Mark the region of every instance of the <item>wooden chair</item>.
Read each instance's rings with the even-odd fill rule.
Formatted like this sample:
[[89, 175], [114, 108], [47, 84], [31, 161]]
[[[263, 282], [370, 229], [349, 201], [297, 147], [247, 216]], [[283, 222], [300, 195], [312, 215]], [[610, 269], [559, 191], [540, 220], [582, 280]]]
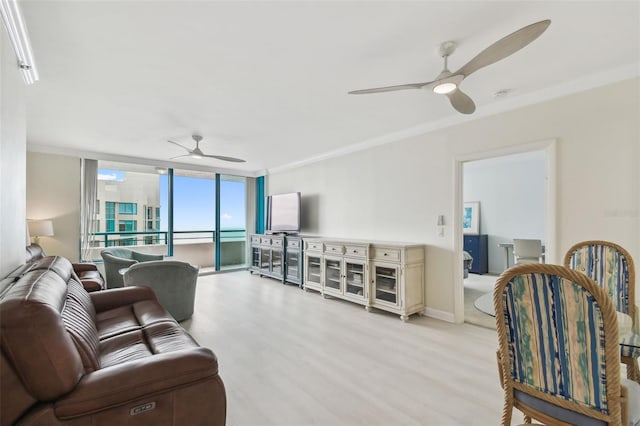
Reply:
[[[581, 242], [574, 245], [566, 252], [564, 259], [564, 265], [587, 275], [602, 287], [612, 300], [616, 311], [622, 314], [618, 316], [619, 321], [627, 320], [631, 322], [633, 331], [639, 333], [635, 300], [635, 269], [633, 259], [623, 247], [611, 242], [595, 240]], [[627, 366], [627, 378], [640, 383], [640, 369], [637, 361], [640, 356], [640, 349], [629, 346], [621, 346], [621, 361]]]
[[547, 425], [636, 425], [640, 420], [640, 384], [620, 377], [620, 354], [616, 313], [612, 302], [603, 289], [586, 275], [559, 265], [526, 264], [516, 266], [504, 272], [497, 281], [494, 291], [494, 301], [499, 346], [497, 354], [501, 382], [504, 392], [502, 426], [510, 425], [513, 408], [523, 411], [527, 425], [534, 419]]

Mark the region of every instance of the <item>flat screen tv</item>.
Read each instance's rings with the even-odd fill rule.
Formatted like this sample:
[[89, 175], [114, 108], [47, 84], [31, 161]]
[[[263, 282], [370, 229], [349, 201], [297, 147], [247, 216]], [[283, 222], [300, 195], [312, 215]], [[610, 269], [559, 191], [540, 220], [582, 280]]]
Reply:
[[267, 201], [267, 217], [266, 230], [271, 233], [276, 233], [280, 232], [287, 233], [296, 233], [300, 231], [300, 218], [301, 196], [300, 192], [288, 193], [268, 196]]

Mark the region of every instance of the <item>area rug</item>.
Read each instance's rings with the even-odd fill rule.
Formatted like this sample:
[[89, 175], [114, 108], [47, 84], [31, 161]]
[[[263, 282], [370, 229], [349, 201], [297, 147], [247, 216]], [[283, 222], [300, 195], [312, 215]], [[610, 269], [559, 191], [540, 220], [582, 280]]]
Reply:
[[495, 318], [495, 312], [493, 302], [493, 293], [490, 292], [483, 295], [476, 299], [474, 303], [475, 308]]
[[485, 294], [484, 292], [469, 288], [464, 288], [464, 297], [465, 301], [464, 306], [464, 321], [467, 323], [479, 326], [486, 328], [495, 329], [495, 318], [481, 311], [474, 306], [474, 301]]

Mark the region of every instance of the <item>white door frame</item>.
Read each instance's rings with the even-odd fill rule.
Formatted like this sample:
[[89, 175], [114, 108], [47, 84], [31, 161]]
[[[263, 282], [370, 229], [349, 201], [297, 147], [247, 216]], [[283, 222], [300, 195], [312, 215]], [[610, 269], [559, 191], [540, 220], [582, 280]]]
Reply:
[[557, 144], [557, 139], [549, 139], [535, 142], [510, 146], [497, 149], [456, 156], [454, 160], [454, 225], [454, 250], [455, 258], [453, 275], [454, 281], [454, 322], [461, 324], [464, 320], [464, 307], [463, 260], [463, 232], [462, 227], [463, 193], [463, 163], [477, 160], [536, 151], [545, 151], [545, 262], [557, 264], [561, 261], [558, 257], [556, 244], [557, 236], [556, 198], [557, 178], [556, 166]]

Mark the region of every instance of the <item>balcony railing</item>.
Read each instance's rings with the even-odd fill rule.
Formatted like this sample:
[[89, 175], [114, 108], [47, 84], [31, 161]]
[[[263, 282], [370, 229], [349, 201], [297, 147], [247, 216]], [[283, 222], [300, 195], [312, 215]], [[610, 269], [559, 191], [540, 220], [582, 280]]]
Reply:
[[[168, 241], [168, 231], [121, 231], [119, 232], [97, 232], [93, 234], [93, 247], [99, 248], [115, 246], [144, 245], [154, 245], [152, 244], [166, 245]], [[215, 242], [215, 230], [190, 230], [188, 231], [174, 231], [174, 244], [178, 244], [186, 242]], [[246, 231], [243, 229], [225, 229], [220, 231], [220, 238], [221, 242], [238, 241], [242, 241], [246, 240]]]
[[[168, 231], [122, 231], [120, 232], [98, 232], [93, 234], [91, 257], [96, 260], [100, 259], [100, 251], [106, 247], [122, 246], [149, 253], [162, 254], [167, 255]], [[187, 231], [173, 231], [174, 245], [174, 258], [196, 264], [202, 267], [213, 267], [215, 262], [215, 230], [191, 230]], [[233, 266], [243, 266], [245, 263], [246, 229], [225, 229], [220, 231], [220, 242], [223, 246], [221, 250], [221, 268]]]

